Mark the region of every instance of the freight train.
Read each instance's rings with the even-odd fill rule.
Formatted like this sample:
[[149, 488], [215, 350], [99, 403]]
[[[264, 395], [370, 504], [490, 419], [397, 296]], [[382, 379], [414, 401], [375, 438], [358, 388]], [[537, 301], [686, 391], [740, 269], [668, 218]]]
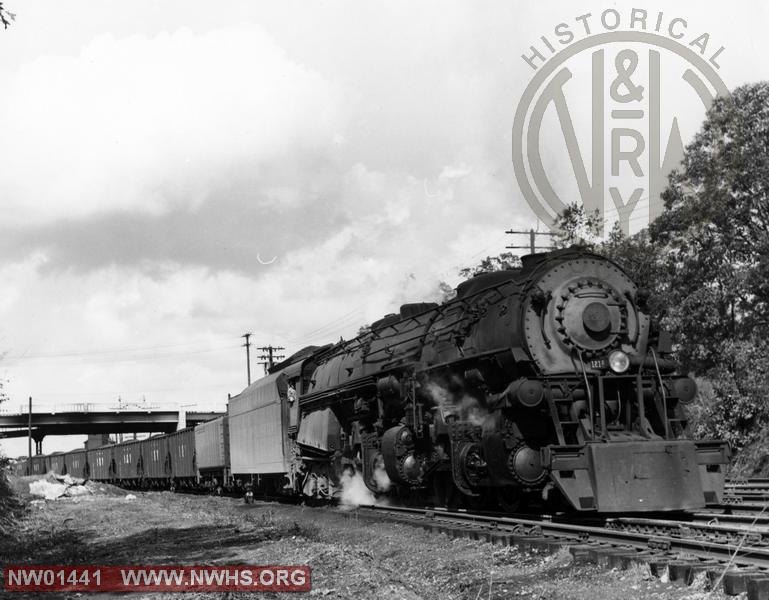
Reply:
[[73, 453], [33, 458], [30, 470], [37, 472], [56, 467], [95, 479], [149, 487], [207, 486], [217, 489], [246, 487], [300, 498], [331, 499], [339, 495], [346, 482], [359, 477], [374, 496], [391, 495], [406, 503], [520, 509], [523, 503], [589, 513], [622, 513], [693, 509], [721, 500], [730, 450], [726, 441], [691, 440], [684, 409], [696, 396], [695, 381], [677, 373], [670, 337], [646, 314], [648, 297], [616, 263], [579, 247], [523, 256], [521, 268], [480, 274], [458, 285], [455, 298], [442, 303], [411, 303], [373, 323], [353, 339], [297, 352], [230, 400], [226, 417], [166, 436]]
[[165, 435], [157, 435], [144, 439], [131, 440], [94, 448], [34, 456], [30, 460], [26, 457], [19, 457], [12, 466], [12, 471], [16, 476], [55, 474], [106, 482], [129, 488], [154, 489], [188, 489], [209, 488], [214, 491], [223, 492], [225, 485], [233, 485], [228, 479], [229, 469], [229, 449], [227, 439], [227, 417], [222, 416], [194, 427], [190, 427]]

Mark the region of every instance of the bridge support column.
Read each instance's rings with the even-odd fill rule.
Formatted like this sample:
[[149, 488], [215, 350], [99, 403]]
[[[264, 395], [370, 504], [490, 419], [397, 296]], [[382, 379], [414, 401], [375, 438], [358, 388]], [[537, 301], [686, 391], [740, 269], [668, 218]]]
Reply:
[[43, 438], [35, 438], [35, 455], [42, 455], [43, 453], [43, 448], [42, 446]]

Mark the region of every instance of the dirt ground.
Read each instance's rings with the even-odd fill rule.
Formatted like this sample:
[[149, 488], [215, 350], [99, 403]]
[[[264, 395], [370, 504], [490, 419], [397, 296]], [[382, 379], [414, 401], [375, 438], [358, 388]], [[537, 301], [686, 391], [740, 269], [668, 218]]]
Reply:
[[[109, 486], [93, 495], [34, 502], [16, 536], [0, 539], [0, 564], [155, 564], [203, 564], [220, 565], [309, 564], [312, 569], [312, 597], [333, 599], [484, 600], [507, 598], [537, 600], [725, 599], [721, 592], [709, 594], [696, 586], [682, 587], [660, 581], [640, 567], [630, 571], [606, 571], [593, 566], [573, 567], [566, 548], [552, 555], [536, 555], [466, 539], [454, 539], [400, 524], [374, 523], [345, 518], [338, 509], [319, 509], [269, 503], [244, 504], [241, 500], [156, 492], [136, 493], [134, 499]], [[95, 600], [110, 598], [196, 599], [209, 598], [304, 598], [307, 594], [188, 593], [144, 594], [104, 594], [92, 595]], [[6, 598], [56, 598], [57, 594], [6, 594]], [[58, 597], [87, 599], [92, 594], [65, 594]]]

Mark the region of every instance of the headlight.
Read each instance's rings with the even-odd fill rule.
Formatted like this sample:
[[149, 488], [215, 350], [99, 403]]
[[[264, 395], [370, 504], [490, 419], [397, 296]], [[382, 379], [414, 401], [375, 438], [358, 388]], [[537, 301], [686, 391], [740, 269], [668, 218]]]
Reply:
[[611, 370], [618, 374], [626, 372], [630, 365], [630, 360], [627, 354], [619, 350], [615, 350], [610, 353], [608, 357], [609, 366]]

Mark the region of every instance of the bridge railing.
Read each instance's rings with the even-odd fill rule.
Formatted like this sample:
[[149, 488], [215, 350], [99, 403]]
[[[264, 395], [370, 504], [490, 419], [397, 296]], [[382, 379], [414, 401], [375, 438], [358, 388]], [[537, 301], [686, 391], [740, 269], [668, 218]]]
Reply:
[[[127, 412], [177, 412], [181, 410], [189, 411], [190, 409], [195, 410], [195, 405], [181, 405], [177, 403], [160, 402], [134, 403], [127, 402], [87, 403], [72, 403], [66, 404], [32, 402], [32, 414], [82, 413], [83, 414], [112, 412], [116, 413]], [[29, 413], [29, 403], [16, 404], [10, 401], [0, 405], [0, 415], [14, 416], [19, 415], [25, 415]]]

